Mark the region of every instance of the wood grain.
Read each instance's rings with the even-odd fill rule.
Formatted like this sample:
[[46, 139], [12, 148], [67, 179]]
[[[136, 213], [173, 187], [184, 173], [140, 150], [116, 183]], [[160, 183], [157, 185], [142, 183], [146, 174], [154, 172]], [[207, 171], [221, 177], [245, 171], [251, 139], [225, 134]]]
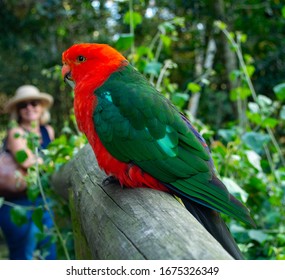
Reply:
[[148, 189], [132, 189], [122, 188], [118, 183], [102, 184], [103, 179], [107, 177], [99, 168], [90, 145], [86, 145], [76, 156], [57, 173], [53, 177], [54, 188], [63, 196], [70, 199], [71, 209], [75, 238], [76, 255], [78, 259], [100, 259], [135, 260], [139, 259], [158, 260], [165, 259], [172, 260], [189, 259], [187, 260], [232, 259], [222, 247], [171, 194]]

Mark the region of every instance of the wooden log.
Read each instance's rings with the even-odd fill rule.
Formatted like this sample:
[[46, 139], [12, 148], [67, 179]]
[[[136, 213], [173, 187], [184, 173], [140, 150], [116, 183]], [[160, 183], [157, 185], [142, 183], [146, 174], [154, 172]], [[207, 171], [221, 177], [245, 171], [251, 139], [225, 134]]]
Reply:
[[[68, 187], [71, 191], [70, 202], [72, 206], [73, 221], [77, 221], [74, 229], [76, 233], [75, 243], [80, 240], [76, 247], [82, 248], [80, 253], [76, 252], [77, 258], [131, 260], [147, 259], [152, 260], [171, 259], [175, 260], [186, 259], [190, 260], [221, 259], [233, 259], [222, 247], [171, 194], [144, 188], [136, 189], [123, 188], [116, 183], [102, 185], [102, 180], [107, 177], [99, 168], [90, 145], [86, 145], [80, 152], [53, 177], [53, 184], [56, 190], [64, 196], [68, 198]], [[85, 256], [82, 252], [84, 244], [88, 252]], [[80, 231], [83, 236], [78, 238]]]

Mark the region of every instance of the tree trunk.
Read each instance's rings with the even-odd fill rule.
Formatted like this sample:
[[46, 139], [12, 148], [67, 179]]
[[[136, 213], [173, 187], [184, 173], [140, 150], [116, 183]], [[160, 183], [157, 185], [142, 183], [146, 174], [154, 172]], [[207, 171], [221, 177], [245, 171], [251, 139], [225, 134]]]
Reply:
[[[214, 58], [216, 51], [216, 46], [215, 39], [211, 38], [208, 43], [205, 59], [204, 60], [203, 53], [200, 49], [196, 55], [195, 74], [196, 77], [201, 77], [201, 80], [205, 79], [206, 81], [211, 72], [211, 71], [213, 67]], [[201, 98], [201, 92], [197, 92], [197, 93], [192, 94], [188, 104], [188, 109], [190, 113], [193, 118], [196, 118], [199, 106], [200, 96]], [[200, 81], [200, 83], [203, 87], [203, 81]], [[203, 73], [204, 70], [204, 75]]]
[[[231, 51], [231, 46], [228, 40], [224, 34], [220, 33], [219, 42], [220, 40], [220, 46], [222, 51], [225, 68], [226, 72], [225, 75], [227, 86], [229, 92], [238, 86], [238, 80], [231, 80], [230, 75], [233, 71], [239, 68], [236, 54], [232, 49]], [[242, 99], [238, 98], [237, 103], [237, 108], [240, 128], [244, 131], [247, 125], [247, 118], [245, 113], [247, 106], [247, 101]], [[214, 0], [213, 3], [213, 9], [216, 15], [216, 18], [224, 22], [228, 25], [231, 24], [226, 21], [226, 16], [224, 0]]]

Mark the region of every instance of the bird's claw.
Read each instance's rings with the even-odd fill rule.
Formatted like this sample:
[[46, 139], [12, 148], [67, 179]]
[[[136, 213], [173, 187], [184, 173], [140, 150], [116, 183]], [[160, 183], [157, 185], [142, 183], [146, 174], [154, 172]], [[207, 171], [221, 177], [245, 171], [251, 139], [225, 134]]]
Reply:
[[105, 186], [106, 186], [110, 184], [118, 184], [119, 182], [117, 178], [113, 176], [109, 176], [105, 178], [102, 183], [104, 187]]

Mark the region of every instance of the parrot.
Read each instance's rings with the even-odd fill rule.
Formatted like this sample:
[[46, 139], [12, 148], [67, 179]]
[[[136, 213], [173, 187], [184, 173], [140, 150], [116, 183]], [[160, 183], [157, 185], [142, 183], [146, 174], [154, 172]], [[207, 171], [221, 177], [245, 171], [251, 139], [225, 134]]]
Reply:
[[221, 215], [223, 213], [243, 222], [247, 225], [255, 226], [247, 208], [231, 194], [223, 183], [218, 177], [208, 145], [186, 116], [148, 81], [119, 51], [107, 44], [91, 43], [80, 43], [73, 45], [62, 53], [62, 74], [64, 81], [74, 88], [74, 113], [79, 130], [83, 132], [92, 148], [100, 167], [109, 176], [119, 182], [121, 186], [132, 188], [150, 188], [155, 190], [167, 192], [180, 198], [186, 208], [223, 247], [235, 260], [244, 258]]

